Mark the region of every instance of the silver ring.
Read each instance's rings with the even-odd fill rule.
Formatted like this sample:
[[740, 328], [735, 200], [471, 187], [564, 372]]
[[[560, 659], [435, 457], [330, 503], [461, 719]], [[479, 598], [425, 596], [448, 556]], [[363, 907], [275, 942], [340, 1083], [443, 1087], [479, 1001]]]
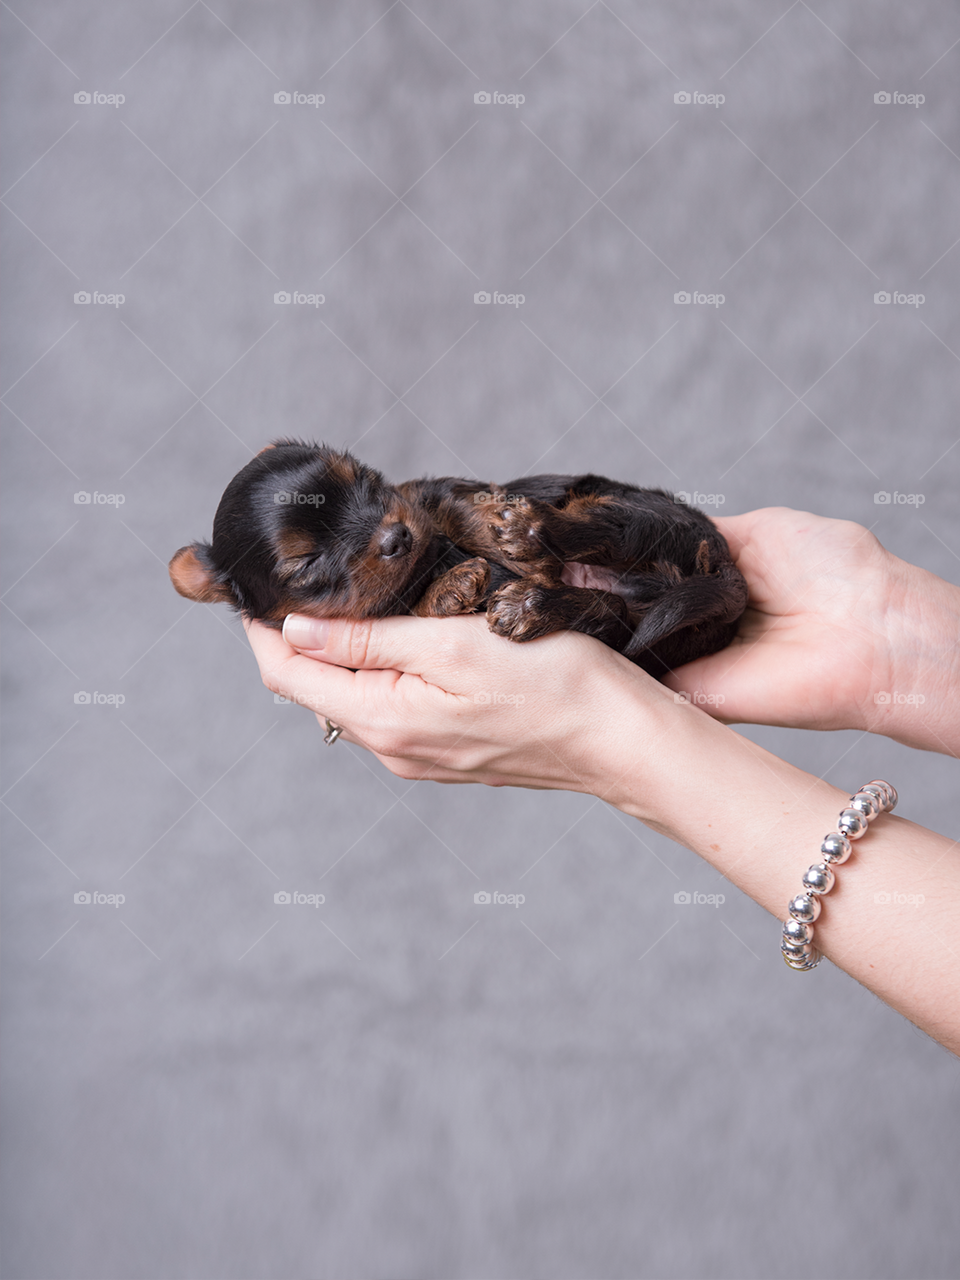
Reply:
[[344, 731], [342, 726], [337, 725], [325, 716], [325, 722], [327, 731], [323, 740], [327, 745], [333, 745]]

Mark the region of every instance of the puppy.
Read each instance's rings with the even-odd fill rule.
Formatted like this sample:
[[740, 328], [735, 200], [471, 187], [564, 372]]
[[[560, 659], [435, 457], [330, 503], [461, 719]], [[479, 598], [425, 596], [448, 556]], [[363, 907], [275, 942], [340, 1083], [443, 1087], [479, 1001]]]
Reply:
[[747, 585], [732, 561], [725, 539], [705, 515], [658, 489], [643, 489], [596, 476], [531, 475], [500, 486], [455, 478], [421, 479], [394, 486], [349, 454], [294, 440], [278, 440], [258, 454], [228, 485], [216, 513], [212, 543], [194, 543], [177, 551], [169, 566], [175, 590], [192, 601], [225, 603], [278, 629], [288, 613], [359, 619], [404, 614], [439, 617], [486, 611], [491, 631], [515, 641], [527, 641], [558, 630], [577, 630], [596, 637], [656, 676], [728, 645], [747, 603]]

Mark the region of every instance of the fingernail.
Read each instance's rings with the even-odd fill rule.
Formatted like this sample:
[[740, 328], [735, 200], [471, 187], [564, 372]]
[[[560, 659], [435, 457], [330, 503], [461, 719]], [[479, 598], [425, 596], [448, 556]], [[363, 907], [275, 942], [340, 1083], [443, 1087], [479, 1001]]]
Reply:
[[329, 621], [292, 614], [286, 617], [282, 632], [284, 640], [294, 648], [313, 650], [320, 650], [325, 647], [329, 630]]

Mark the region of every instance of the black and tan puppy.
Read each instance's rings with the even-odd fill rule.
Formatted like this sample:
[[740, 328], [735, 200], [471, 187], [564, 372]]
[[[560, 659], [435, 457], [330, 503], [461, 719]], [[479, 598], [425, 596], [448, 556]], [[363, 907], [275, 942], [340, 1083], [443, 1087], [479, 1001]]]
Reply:
[[280, 440], [257, 455], [228, 485], [216, 513], [212, 544], [195, 543], [178, 551], [169, 566], [176, 591], [194, 601], [225, 603], [278, 629], [288, 613], [360, 619], [401, 614], [448, 616], [486, 611], [492, 631], [519, 642], [560, 630], [577, 630], [599, 638], [655, 676], [724, 647], [733, 639], [747, 600], [746, 582], [733, 563], [725, 540], [706, 515], [661, 490], [644, 489], [595, 476], [530, 475], [501, 486], [454, 478], [416, 480], [395, 486], [345, 452], [292, 440]]

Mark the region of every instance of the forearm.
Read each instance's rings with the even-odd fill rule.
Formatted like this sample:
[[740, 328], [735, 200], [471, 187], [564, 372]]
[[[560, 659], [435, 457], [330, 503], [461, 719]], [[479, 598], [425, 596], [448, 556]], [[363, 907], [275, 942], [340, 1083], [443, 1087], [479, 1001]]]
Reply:
[[[822, 859], [818, 851], [824, 835], [832, 830], [853, 789], [868, 779], [852, 778], [847, 793], [788, 764], [695, 709], [663, 707], [662, 738], [651, 737], [649, 708], [642, 717], [647, 743], [636, 762], [643, 770], [639, 785], [626, 772], [604, 798], [702, 856], [733, 883], [782, 920], [808, 866]], [[960, 897], [960, 851], [953, 841], [894, 815], [884, 814], [874, 821], [847, 863], [837, 869], [836, 885], [826, 898], [815, 931], [817, 948], [833, 962], [954, 1052], [960, 1054], [960, 949], [952, 923]], [[780, 964], [778, 931], [771, 927], [770, 962]], [[616, 756], [622, 769], [630, 758], [623, 749]]]
[[[578, 790], [596, 795], [690, 848], [781, 920], [830, 830], [850, 795], [782, 761], [691, 705], [677, 702], [674, 694], [602, 644], [568, 632], [516, 647], [490, 635], [482, 619], [395, 619], [376, 622], [316, 624], [305, 619], [298, 635], [305, 657], [267, 627], [250, 626], [267, 685], [276, 692], [320, 706], [346, 729], [344, 737], [366, 746], [402, 778]], [[892, 1006], [960, 1055], [960, 949], [953, 924], [960, 899], [960, 853], [951, 841], [888, 813], [877, 818], [844, 866], [816, 924], [816, 947]], [[511, 691], [509, 705], [477, 701], [477, 689]], [[771, 923], [770, 964], [779, 965], [779, 929]], [[851, 778], [851, 789], [868, 779]]]

